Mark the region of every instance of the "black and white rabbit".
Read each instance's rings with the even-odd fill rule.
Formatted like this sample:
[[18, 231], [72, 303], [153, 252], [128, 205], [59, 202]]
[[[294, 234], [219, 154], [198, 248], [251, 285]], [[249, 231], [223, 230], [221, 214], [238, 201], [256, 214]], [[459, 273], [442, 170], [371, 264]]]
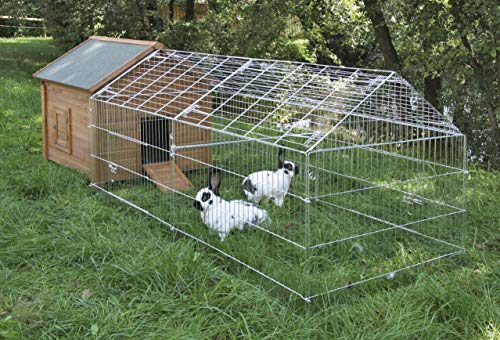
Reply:
[[222, 242], [233, 228], [237, 228], [239, 230], [243, 230], [245, 226], [257, 225], [270, 220], [269, 219], [267, 211], [256, 206], [251, 203], [241, 200], [237, 200], [227, 201], [219, 196], [219, 189], [221, 181], [221, 172], [218, 170], [213, 170], [209, 176], [209, 186], [200, 190], [197, 194], [192, 205], [201, 212], [201, 218], [207, 227], [216, 231]]
[[245, 195], [249, 200], [258, 204], [264, 199], [269, 199], [273, 201], [277, 207], [281, 207], [287, 194], [293, 177], [299, 173], [299, 167], [292, 162], [288, 161], [285, 161], [284, 156], [285, 150], [280, 147], [278, 155], [278, 171], [261, 171], [250, 174], [242, 181], [242, 187]]

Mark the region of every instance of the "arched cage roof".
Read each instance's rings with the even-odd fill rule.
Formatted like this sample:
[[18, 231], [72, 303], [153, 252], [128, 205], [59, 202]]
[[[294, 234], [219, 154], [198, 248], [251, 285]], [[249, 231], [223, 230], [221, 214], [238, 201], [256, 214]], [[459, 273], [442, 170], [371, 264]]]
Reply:
[[302, 151], [313, 151], [336, 130], [362, 122], [377, 122], [379, 128], [385, 124], [396, 124], [445, 136], [461, 135], [460, 131], [441, 113], [431, 105], [404, 79], [392, 71], [344, 67], [297, 62], [209, 54], [164, 49], [153, 52], [94, 95], [92, 100], [155, 115], [169, 116], [173, 119], [206, 128], [209, 120], [211, 130], [248, 138], [267, 139], [276, 144], [285, 142], [292, 136], [304, 136], [297, 144], [302, 144]]

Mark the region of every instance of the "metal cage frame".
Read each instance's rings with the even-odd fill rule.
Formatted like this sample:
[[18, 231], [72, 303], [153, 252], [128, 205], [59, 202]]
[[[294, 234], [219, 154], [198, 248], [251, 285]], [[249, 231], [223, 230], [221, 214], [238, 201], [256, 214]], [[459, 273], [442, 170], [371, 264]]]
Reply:
[[[460, 226], [460, 217], [465, 211], [465, 193], [467, 166], [465, 137], [447, 117], [434, 108], [404, 79], [392, 71], [320, 65], [307, 63], [218, 55], [165, 49], [155, 51], [122, 74], [90, 98], [90, 150], [92, 186], [143, 212], [180, 233], [196, 240], [234, 260], [306, 300], [381, 277], [393, 277], [397, 272], [439, 259], [464, 252], [460, 235], [455, 235], [453, 241], [443, 239], [450, 230], [440, 226]], [[361, 241], [373, 237], [402, 238], [395, 233], [403, 232], [443, 248], [431, 256], [368, 274], [354, 275], [355, 279], [344, 284], [326, 285], [324, 290], [293, 287], [255, 265], [239, 258], [237, 251], [231, 252], [206, 238], [178, 226], [181, 220], [171, 220], [142, 206], [140, 198], [133, 202], [109, 186], [134, 177], [145, 183], [152, 183], [185, 200], [192, 200], [194, 195], [145, 173], [133, 158], [138, 151], [130, 151], [131, 145], [148, 146], [131, 127], [142, 117], [168, 119], [170, 143], [168, 150], [160, 146], [149, 146], [178, 160], [182, 171], [189, 177], [193, 168], [217, 168], [238, 180], [245, 178], [245, 170], [238, 167], [238, 157], [253, 158], [257, 169], [271, 164], [272, 156], [279, 148], [283, 148], [304, 173], [288, 193], [287, 200], [295, 202], [288, 209], [302, 211], [296, 221], [304, 224], [303, 237], [287, 237], [284, 232], [256, 225], [252, 226], [272, 237], [270, 242], [284, 242], [303, 251], [305, 259], [319, 249], [352, 242], [350, 252], [366, 253]], [[328, 215], [327, 208], [343, 213], [375, 223], [380, 226], [344, 234], [338, 232], [338, 238], [330, 239], [323, 235], [315, 236], [316, 225], [317, 211]], [[314, 275], [308, 267], [304, 275]], [[229, 149], [234, 159], [226, 158]], [[383, 201], [379, 210], [372, 207]]]

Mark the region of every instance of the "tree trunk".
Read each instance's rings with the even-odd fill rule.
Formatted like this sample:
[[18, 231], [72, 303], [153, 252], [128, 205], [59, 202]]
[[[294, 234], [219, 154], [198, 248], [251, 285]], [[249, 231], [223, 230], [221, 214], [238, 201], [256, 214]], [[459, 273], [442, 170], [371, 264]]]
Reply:
[[[498, 129], [498, 120], [497, 120], [495, 107], [493, 107], [488, 101], [487, 103], [488, 119], [489, 119], [492, 129], [496, 132], [497, 136], [498, 137], [499, 137], [498, 134], [499, 130]], [[497, 137], [497, 142], [500, 142], [500, 139], [499, 141]]]
[[374, 29], [377, 42], [383, 55], [386, 68], [393, 70], [400, 70], [401, 66], [397, 53], [394, 47], [391, 35], [385, 20], [385, 18], [379, 3], [378, 0], [364, 0], [366, 12], [371, 22]]
[[136, 6], [140, 17], [142, 21], [142, 31], [140, 36], [134, 37], [135, 38], [143, 39], [147, 39], [146, 32], [150, 31], [149, 30], [149, 23], [148, 18], [146, 14], [145, 4], [140, 0], [136, 0], [135, 3]]
[[172, 24], [174, 20], [174, 10], [175, 0], [170, 0], [169, 7], [169, 20], [170, 24]]
[[215, 11], [216, 13], [217, 9], [217, 0], [208, 0], [208, 6], [209, 10]]
[[[391, 70], [400, 71], [402, 67], [395, 49], [382, 9], [378, 0], [364, 0], [365, 8], [367, 14], [371, 22], [375, 32], [375, 37], [378, 44], [383, 55], [386, 68]], [[399, 115], [411, 114], [410, 110], [411, 106], [409, 95], [404, 95], [401, 99], [404, 103], [402, 107], [399, 111]], [[405, 132], [402, 124], [395, 132], [395, 138], [401, 138]], [[405, 111], [404, 107], [408, 108]]]
[[195, 20], [195, 0], [186, 0], [186, 5], [185, 12], [186, 10], [185, 18], [187, 21], [191, 21]]
[[488, 101], [486, 104], [486, 106], [488, 114], [488, 119], [491, 127], [493, 131], [496, 144], [497, 151], [499, 151], [500, 153], [500, 130], [498, 125], [498, 121], [496, 113], [496, 108]]
[[494, 35], [494, 46], [496, 46], [497, 47], [495, 53], [496, 53], [496, 71], [497, 99], [497, 103], [496, 107], [500, 106], [499, 102], [500, 100], [500, 50], [497, 46], [500, 46], [500, 28], [498, 29], [497, 29]]
[[442, 79], [440, 76], [434, 77], [430, 76], [425, 77], [424, 84], [424, 96], [427, 101], [437, 109], [441, 111], [442, 109], [441, 104], [438, 97], [438, 93], [442, 87]]
[[159, 14], [159, 9], [157, 0], [146, 0], [145, 6], [146, 10], [146, 14], [147, 20], [149, 24], [149, 29], [151, 29], [155, 31], [163, 30], [164, 28], [164, 24], [163, 20]]

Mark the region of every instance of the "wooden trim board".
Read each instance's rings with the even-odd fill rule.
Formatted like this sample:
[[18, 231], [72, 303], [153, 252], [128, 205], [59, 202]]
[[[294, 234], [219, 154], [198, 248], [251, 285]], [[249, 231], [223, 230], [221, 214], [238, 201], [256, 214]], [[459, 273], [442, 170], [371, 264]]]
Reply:
[[165, 47], [162, 43], [154, 41], [139, 40], [131, 39], [118, 38], [102, 36], [97, 36], [93, 35], [95, 36], [91, 36], [87, 39], [92, 40], [96, 40], [114, 42], [131, 44], [142, 45], [150, 46], [156, 49], [161, 49]]
[[[76, 94], [74, 95], [79, 95], [86, 98], [89, 98], [92, 94], [89, 90], [85, 89], [84, 89], [70, 85], [60, 83], [48, 80], [43, 80], [44, 84], [45, 83], [46, 87], [55, 88], [60, 88], [71, 92]], [[54, 98], [50, 98], [48, 99], [52, 99]]]
[[47, 111], [46, 90], [46, 85], [44, 81], [42, 81], [41, 84], [41, 92], [40, 90], [41, 95], [41, 99], [42, 121], [42, 154], [43, 156], [47, 161], [48, 157], [48, 149], [47, 128]]

